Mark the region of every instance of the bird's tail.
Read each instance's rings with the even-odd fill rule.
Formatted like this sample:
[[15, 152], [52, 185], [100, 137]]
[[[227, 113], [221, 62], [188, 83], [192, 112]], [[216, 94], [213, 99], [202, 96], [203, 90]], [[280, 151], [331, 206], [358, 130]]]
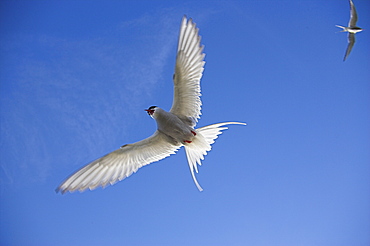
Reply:
[[201, 165], [201, 160], [203, 160], [205, 155], [207, 155], [207, 152], [211, 150], [211, 146], [215, 141], [215, 140], [222, 132], [222, 130], [228, 129], [227, 125], [233, 124], [246, 125], [245, 123], [237, 122], [225, 122], [223, 123], [219, 123], [206, 126], [199, 128], [195, 130], [196, 134], [192, 142], [185, 145], [186, 156], [187, 156], [189, 167], [195, 184], [199, 190], [199, 192], [203, 190], [197, 181], [196, 176], [195, 178], [194, 169], [198, 174], [197, 164]]
[[334, 25], [337, 27], [342, 28], [342, 30], [338, 32], [347, 32], [347, 30], [348, 32], [347, 27], [342, 26], [338, 25]]

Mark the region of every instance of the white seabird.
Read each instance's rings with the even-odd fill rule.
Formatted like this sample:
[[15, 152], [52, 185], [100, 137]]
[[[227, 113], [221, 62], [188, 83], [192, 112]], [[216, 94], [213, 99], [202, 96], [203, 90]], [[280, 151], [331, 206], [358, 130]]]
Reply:
[[348, 25], [348, 27], [337, 25], [336, 26], [343, 29], [341, 32], [348, 32], [348, 44], [345, 55], [343, 60], [344, 62], [350, 53], [354, 45], [355, 41], [355, 35], [357, 32], [361, 32], [363, 29], [359, 27], [356, 26], [356, 25], [358, 18], [356, 10], [352, 0], [349, 0], [350, 6], [350, 19]]
[[87, 189], [92, 190], [100, 186], [104, 187], [110, 184], [111, 185], [129, 176], [140, 168], [153, 162], [158, 161], [175, 153], [180, 147], [184, 146], [188, 162], [192, 177], [198, 189], [202, 191], [201, 187], [197, 181], [194, 172], [198, 172], [198, 166], [211, 149], [211, 145], [222, 131], [227, 129], [226, 125], [234, 124], [243, 125], [247, 124], [239, 122], [227, 122], [214, 124], [198, 128], [194, 128], [201, 114], [200, 81], [204, 68], [205, 61], [204, 60], [203, 46], [200, 45], [201, 38], [198, 33], [198, 29], [192, 19], [188, 19], [184, 16], [181, 23], [178, 44], [174, 78], [174, 96], [172, 108], [168, 112], [156, 106], [152, 106], [145, 110], [149, 115], [156, 120], [157, 125], [157, 129], [153, 135], [141, 141], [131, 144], [127, 144], [112, 152], [98, 159], [83, 167], [73, 174], [60, 184], [56, 191], [61, 193], [72, 192], [78, 190], [82, 192]]

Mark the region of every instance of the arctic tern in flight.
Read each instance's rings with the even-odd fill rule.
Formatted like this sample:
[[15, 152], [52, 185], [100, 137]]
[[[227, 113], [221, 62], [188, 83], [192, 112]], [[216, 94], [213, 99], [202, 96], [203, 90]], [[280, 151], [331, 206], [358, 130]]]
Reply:
[[201, 161], [207, 153], [211, 149], [211, 145], [222, 131], [227, 129], [226, 125], [234, 124], [245, 125], [245, 123], [237, 122], [227, 122], [214, 124], [195, 129], [196, 124], [201, 115], [200, 82], [204, 68], [205, 61], [204, 60], [203, 46], [200, 45], [201, 38], [198, 34], [198, 29], [192, 19], [188, 19], [184, 16], [181, 23], [178, 44], [175, 71], [173, 78], [174, 86], [174, 96], [172, 108], [168, 112], [156, 106], [152, 106], [145, 110], [150, 116], [156, 120], [157, 125], [157, 129], [153, 135], [141, 141], [131, 144], [127, 144], [112, 152], [98, 159], [83, 167], [65, 180], [56, 190], [56, 192], [66, 193], [78, 190], [82, 192], [87, 189], [92, 190], [100, 186], [104, 187], [110, 184], [111, 185], [129, 176], [143, 166], [161, 160], [173, 154], [184, 145], [191, 174], [197, 188], [202, 191], [201, 187], [198, 183], [195, 176], [194, 171], [198, 172], [197, 164], [201, 165]]
[[341, 32], [348, 32], [348, 44], [345, 55], [343, 60], [344, 62], [350, 53], [354, 45], [355, 41], [355, 35], [357, 32], [361, 32], [363, 29], [359, 27], [356, 26], [357, 21], [358, 19], [356, 10], [352, 0], [349, 0], [350, 6], [350, 19], [348, 25], [348, 27], [337, 25], [336, 26], [343, 29]]

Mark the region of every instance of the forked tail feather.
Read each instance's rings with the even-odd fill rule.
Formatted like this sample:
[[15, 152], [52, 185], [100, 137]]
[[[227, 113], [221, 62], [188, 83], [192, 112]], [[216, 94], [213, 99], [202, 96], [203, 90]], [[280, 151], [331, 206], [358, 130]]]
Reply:
[[189, 167], [191, 172], [192, 177], [197, 188], [201, 191], [203, 190], [199, 184], [195, 176], [194, 171], [198, 172], [197, 164], [201, 165], [201, 160], [204, 160], [204, 156], [208, 154], [206, 153], [211, 150], [212, 146], [211, 146], [215, 141], [217, 139], [218, 135], [222, 134], [222, 131], [228, 129], [227, 125], [235, 124], [242, 125], [246, 125], [246, 123], [236, 122], [225, 122], [223, 123], [218, 123], [202, 127], [195, 130], [197, 134], [196, 135], [191, 143], [185, 145], [185, 149]]
[[348, 30], [346, 29], [348, 28], [340, 25], [334, 25], [337, 27], [343, 29], [338, 32], [347, 32]]

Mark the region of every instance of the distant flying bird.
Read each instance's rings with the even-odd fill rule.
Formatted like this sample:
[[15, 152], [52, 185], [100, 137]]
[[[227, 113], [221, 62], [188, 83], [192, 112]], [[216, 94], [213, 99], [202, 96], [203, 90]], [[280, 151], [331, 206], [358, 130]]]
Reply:
[[131, 144], [127, 144], [112, 152], [94, 161], [80, 169], [65, 180], [56, 190], [56, 192], [72, 192], [78, 190], [82, 192], [87, 189], [92, 190], [100, 186], [104, 187], [110, 184], [112, 185], [117, 182], [129, 176], [143, 166], [165, 158], [176, 152], [180, 147], [184, 146], [191, 174], [197, 188], [202, 191], [201, 187], [198, 183], [195, 176], [194, 171], [198, 172], [197, 164], [201, 165], [201, 161], [207, 153], [212, 148], [211, 145], [222, 131], [227, 129], [226, 125], [234, 124], [245, 125], [245, 123], [237, 122], [227, 122], [214, 124], [195, 129], [196, 124], [201, 115], [200, 82], [204, 68], [205, 61], [204, 60], [203, 46], [200, 45], [201, 38], [198, 34], [198, 29], [192, 19], [188, 19], [184, 16], [181, 23], [179, 36], [175, 69], [175, 73], [173, 77], [174, 85], [174, 96], [172, 108], [168, 112], [156, 106], [152, 106], [145, 110], [150, 116], [156, 120], [157, 125], [157, 129], [153, 135], [141, 141]]
[[356, 26], [357, 21], [358, 19], [356, 10], [352, 0], [349, 0], [350, 6], [350, 20], [348, 24], [348, 27], [337, 25], [336, 26], [343, 29], [341, 32], [348, 32], [348, 44], [345, 55], [343, 61], [345, 61], [352, 49], [355, 42], [355, 35], [357, 32], [361, 32], [363, 29], [359, 27]]

